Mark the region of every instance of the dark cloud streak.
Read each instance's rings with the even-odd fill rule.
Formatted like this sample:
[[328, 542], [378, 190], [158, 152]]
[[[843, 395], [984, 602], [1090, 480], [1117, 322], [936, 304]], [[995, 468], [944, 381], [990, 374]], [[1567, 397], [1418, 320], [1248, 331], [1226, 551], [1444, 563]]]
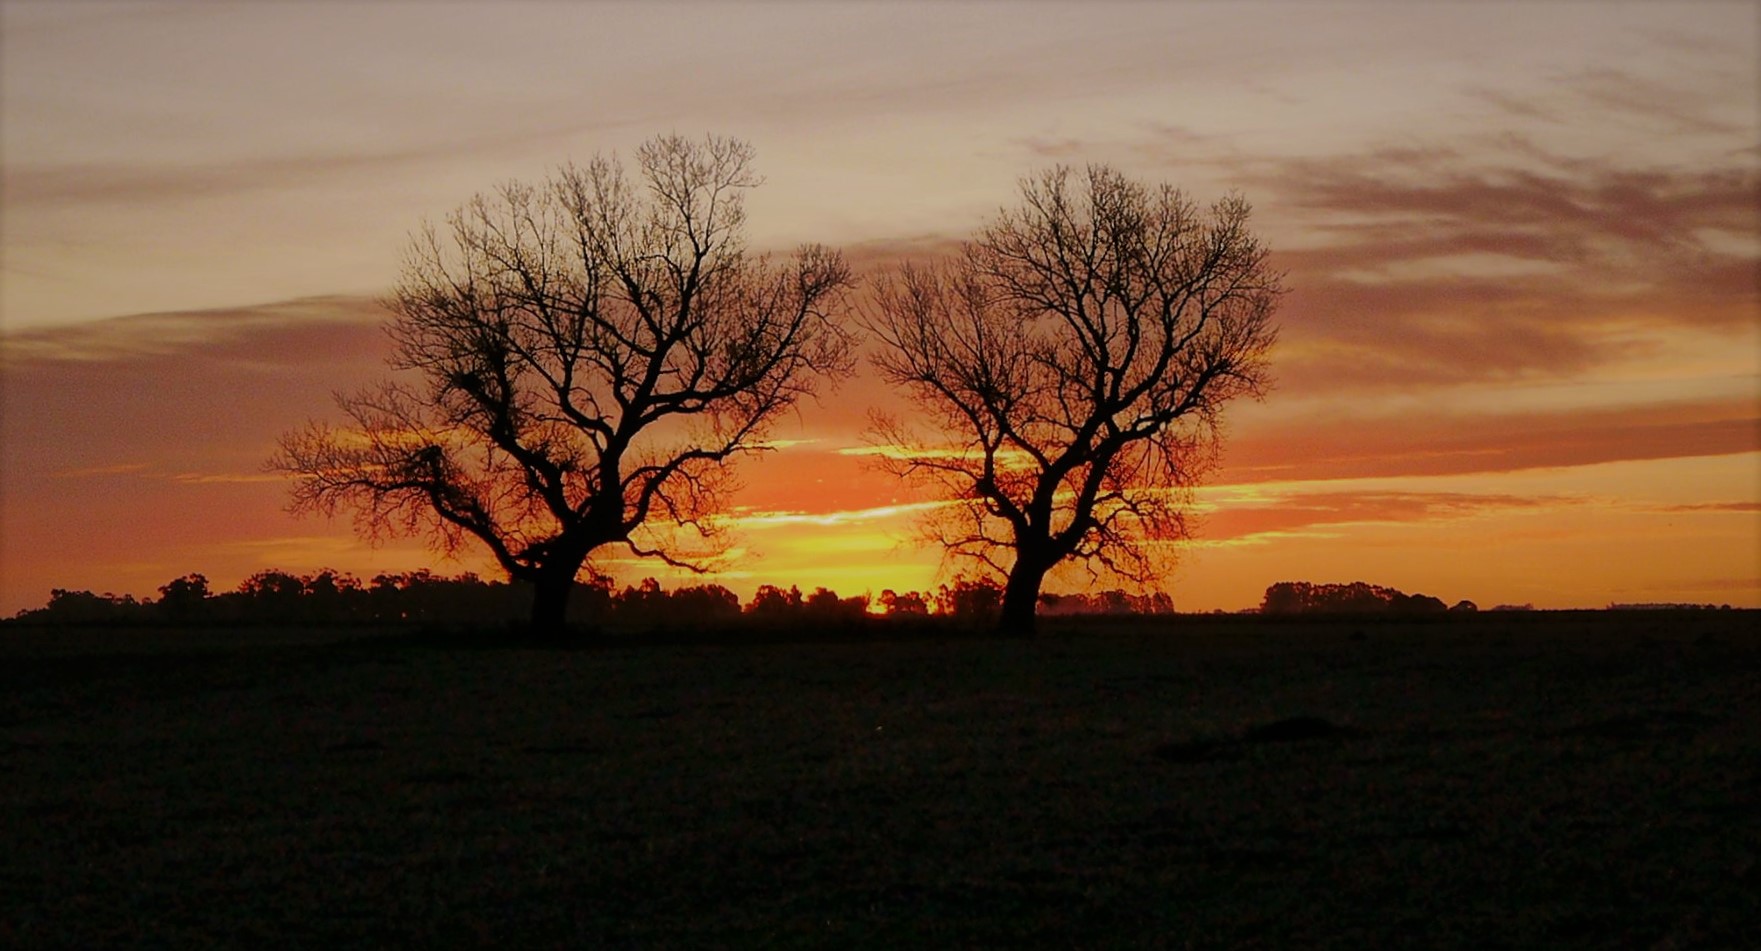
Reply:
[[[1294, 383], [1345, 382], [1367, 386], [1509, 378], [1517, 374], [1568, 375], [1631, 354], [1606, 329], [1639, 322], [1664, 335], [1679, 329], [1728, 334], [1750, 327], [1756, 313], [1758, 261], [1752, 253], [1729, 253], [1708, 240], [1707, 232], [1755, 236], [1759, 178], [1753, 168], [1627, 170], [1608, 166], [1562, 174], [1511, 167], [1463, 168], [1456, 161], [1373, 154], [1364, 157], [1277, 162], [1254, 176], [1266, 207], [1300, 209], [1331, 237], [1329, 244], [1280, 252], [1294, 292], [1285, 309], [1287, 339], [1299, 345], [1281, 369]], [[1341, 344], [1355, 364], [1340, 365], [1340, 348]]]
[[[23, 369], [56, 363], [126, 361], [146, 357], [170, 357], [181, 353], [198, 360], [223, 355], [254, 359], [286, 359], [293, 363], [309, 353], [308, 346], [338, 355], [354, 348], [361, 331], [370, 328], [376, 336], [389, 314], [375, 298], [341, 295], [306, 298], [269, 304], [190, 311], [138, 314], [70, 325], [30, 328], [0, 334], [0, 367]], [[290, 351], [289, 342], [300, 342]]]
[[1203, 517], [1197, 537], [1210, 542], [1229, 541], [1262, 535], [1295, 533], [1351, 524], [1432, 522], [1514, 510], [1538, 510], [1585, 504], [1584, 500], [1558, 496], [1521, 496], [1502, 494], [1395, 492], [1368, 492], [1301, 492], [1249, 503], [1226, 503]]
[[1725, 455], [1761, 451], [1761, 409], [1752, 402], [1732, 400], [1541, 413], [1413, 414], [1365, 419], [1312, 416], [1245, 428], [1231, 438], [1223, 467], [1214, 480], [1220, 484], [1250, 484], [1255, 482], [1486, 474], [1618, 462]]

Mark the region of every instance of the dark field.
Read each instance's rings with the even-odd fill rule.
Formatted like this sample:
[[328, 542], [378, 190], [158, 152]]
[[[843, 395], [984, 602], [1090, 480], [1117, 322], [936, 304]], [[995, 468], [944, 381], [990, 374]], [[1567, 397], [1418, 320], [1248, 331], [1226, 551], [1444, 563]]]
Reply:
[[0, 946], [221, 946], [985, 947], [1756, 947], [1761, 924], [1761, 634], [1750, 611], [1674, 614], [1487, 615], [1419, 621], [1284, 621], [1205, 617], [1055, 628], [1035, 642], [924, 639], [889, 643], [524, 650], [447, 649], [387, 641], [322, 644], [329, 635], [0, 632]]

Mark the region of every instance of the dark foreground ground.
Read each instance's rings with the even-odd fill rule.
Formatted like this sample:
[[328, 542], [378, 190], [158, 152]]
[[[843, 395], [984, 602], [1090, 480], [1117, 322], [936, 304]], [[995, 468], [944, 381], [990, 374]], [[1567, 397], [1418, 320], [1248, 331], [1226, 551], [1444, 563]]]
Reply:
[[448, 649], [382, 642], [324, 645], [319, 634], [280, 637], [122, 633], [64, 638], [0, 628], [0, 947], [121, 946], [1021, 947], [1756, 947], [1761, 922], [1761, 639], [1753, 612], [1650, 615], [1485, 615], [1432, 622], [1294, 622], [1194, 618], [1056, 631], [1034, 642], [933, 639], [881, 644], [658, 647], [563, 651]]

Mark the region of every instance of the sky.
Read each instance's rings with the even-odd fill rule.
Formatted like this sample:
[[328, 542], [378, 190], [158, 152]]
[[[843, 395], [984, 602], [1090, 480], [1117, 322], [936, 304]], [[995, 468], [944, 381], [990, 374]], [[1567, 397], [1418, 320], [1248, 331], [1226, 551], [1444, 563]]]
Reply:
[[[766, 183], [747, 199], [751, 245], [781, 252], [808, 240], [839, 246], [861, 270], [947, 252], [1013, 199], [1019, 178], [1053, 164], [1102, 162], [1206, 200], [1239, 191], [1286, 278], [1270, 395], [1230, 409], [1224, 463], [1196, 499], [1196, 534], [1163, 584], [1181, 610], [1245, 609], [1274, 581], [1369, 582], [1487, 606], [1591, 607], [1630, 602], [1761, 603], [1761, 4], [1753, 2], [993, 2], [553, 3], [34, 2], [0, 1], [0, 617], [45, 603], [53, 587], [143, 595], [192, 570], [225, 590], [258, 569], [495, 571], [480, 554], [440, 561], [418, 537], [368, 546], [338, 521], [287, 515], [287, 483], [263, 467], [278, 435], [313, 419], [339, 421], [330, 398], [383, 376], [385, 295], [411, 232], [482, 191], [667, 133], [735, 135], [754, 144]], [[865, 411], [897, 402], [866, 369], [777, 427], [778, 450], [743, 465], [731, 520], [739, 549], [718, 581], [746, 596], [761, 582], [845, 593], [931, 588], [946, 579], [937, 552], [913, 546], [912, 521], [929, 501], [864, 465]], [[602, 564], [624, 580], [670, 573], [614, 556]]]

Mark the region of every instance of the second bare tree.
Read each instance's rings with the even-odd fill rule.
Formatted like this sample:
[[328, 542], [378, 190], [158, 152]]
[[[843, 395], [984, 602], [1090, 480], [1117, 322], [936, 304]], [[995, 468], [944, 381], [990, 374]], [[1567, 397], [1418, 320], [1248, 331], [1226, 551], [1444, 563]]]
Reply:
[[952, 258], [930, 266], [904, 264], [879, 279], [863, 322], [879, 343], [874, 366], [927, 414], [928, 436], [896, 418], [877, 416], [872, 435], [882, 466], [929, 487], [945, 501], [925, 522], [929, 536], [950, 555], [1004, 582], [1001, 628], [1017, 635], [1032, 633], [1038, 595], [1048, 571], [1069, 561], [1143, 586], [1157, 581], [1160, 545], [1186, 535], [1188, 491], [1216, 460], [1221, 409], [1234, 398], [1262, 396], [1269, 383], [1266, 356], [1277, 335], [1271, 319], [1283, 289], [1265, 248], [1248, 229], [1249, 205], [1234, 196], [1203, 210], [1171, 186], [1144, 186], [1103, 165], [1081, 172], [1061, 167], [1022, 182], [1020, 205], [1002, 211]]

